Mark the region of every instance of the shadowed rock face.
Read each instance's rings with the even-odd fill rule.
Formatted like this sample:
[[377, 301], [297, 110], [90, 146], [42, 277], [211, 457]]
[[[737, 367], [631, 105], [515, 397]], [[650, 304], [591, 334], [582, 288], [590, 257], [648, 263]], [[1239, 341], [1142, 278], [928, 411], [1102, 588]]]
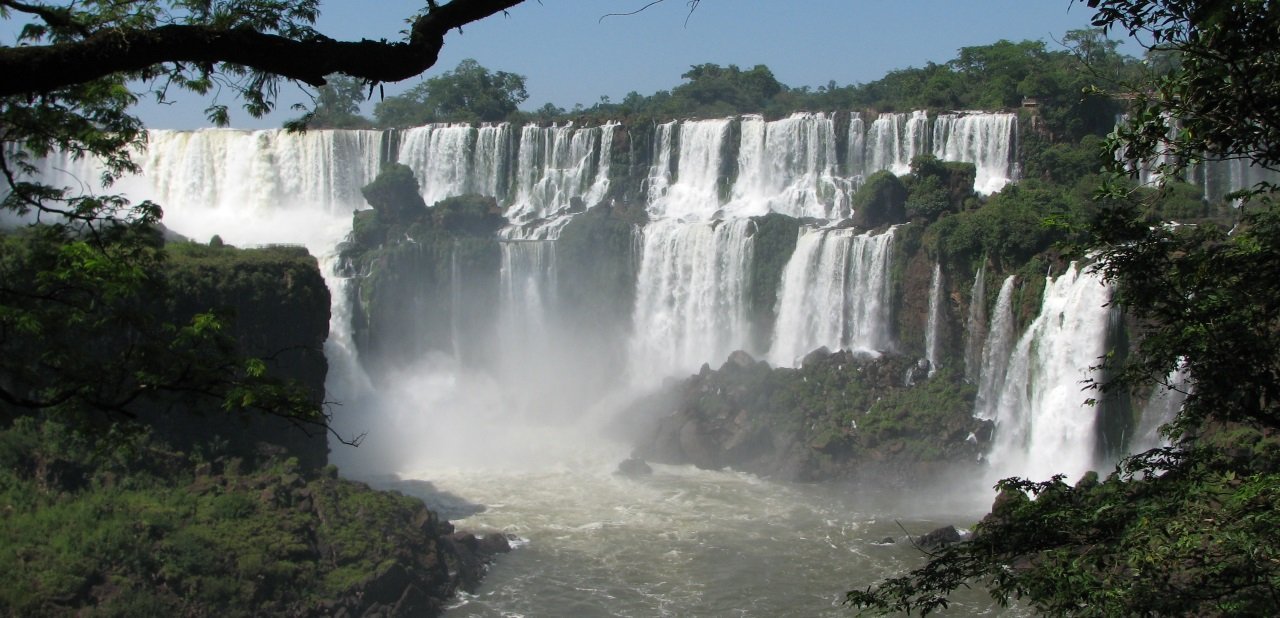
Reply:
[[739, 350], [716, 372], [707, 367], [678, 386], [676, 411], [658, 420], [652, 433], [635, 448], [635, 456], [662, 463], [689, 464], [708, 469], [730, 468], [786, 480], [813, 481], [844, 479], [870, 475], [894, 483], [926, 477], [959, 464], [976, 462], [990, 433], [984, 422], [971, 418], [972, 388], [946, 374], [907, 388], [907, 376], [916, 368], [916, 360], [889, 354], [876, 357], [820, 349], [806, 357], [801, 369], [773, 368]]
[[[330, 295], [315, 259], [304, 248], [282, 246], [247, 250], [230, 247], [185, 252], [170, 260], [168, 274], [175, 296], [163, 300], [163, 310], [181, 322], [198, 313], [213, 311], [227, 317], [242, 354], [263, 360], [269, 375], [298, 382], [316, 405], [324, 401], [328, 365], [323, 349], [329, 333]], [[226, 442], [226, 452], [249, 460], [281, 448], [308, 470], [321, 469], [328, 461], [327, 434], [321, 426], [300, 427], [285, 418], [251, 414], [244, 418], [228, 417], [215, 399], [150, 400], [141, 409], [140, 417], [164, 438], [185, 451], [195, 445], [207, 445], [212, 438]]]

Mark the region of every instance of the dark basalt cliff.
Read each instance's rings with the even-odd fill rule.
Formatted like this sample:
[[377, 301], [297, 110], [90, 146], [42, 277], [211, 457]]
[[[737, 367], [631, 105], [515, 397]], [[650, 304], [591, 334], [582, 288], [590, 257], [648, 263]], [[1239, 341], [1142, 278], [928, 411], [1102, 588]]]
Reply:
[[960, 464], [976, 463], [990, 436], [990, 424], [972, 417], [974, 388], [947, 371], [926, 380], [928, 370], [912, 359], [890, 353], [875, 357], [843, 351], [832, 353], [822, 349], [807, 356], [799, 369], [772, 368], [742, 352], [735, 352], [719, 370], [704, 369], [679, 385], [673, 411], [658, 419], [652, 433], [636, 447], [635, 456], [660, 463], [691, 464], [705, 468], [730, 468], [784, 480], [813, 481], [859, 478], [892, 484], [919, 481]]

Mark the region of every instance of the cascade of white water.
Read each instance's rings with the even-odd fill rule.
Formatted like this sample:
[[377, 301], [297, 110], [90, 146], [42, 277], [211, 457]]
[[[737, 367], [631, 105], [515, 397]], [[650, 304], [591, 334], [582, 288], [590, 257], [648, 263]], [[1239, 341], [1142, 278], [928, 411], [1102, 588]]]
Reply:
[[[134, 154], [141, 172], [120, 179], [105, 192], [123, 194], [132, 201], [152, 200], [164, 209], [163, 223], [170, 229], [203, 241], [218, 233], [226, 242], [242, 245], [274, 243], [306, 244], [317, 256], [326, 252], [350, 229], [351, 211], [365, 207], [359, 189], [376, 177], [380, 162], [381, 132], [371, 131], [311, 131], [296, 134], [281, 130], [248, 131], [213, 129], [198, 131], [148, 131], [148, 150]], [[70, 189], [72, 193], [103, 192], [100, 182], [103, 166], [99, 160], [55, 153], [37, 162], [40, 182]]]
[[1015, 288], [1016, 276], [1009, 276], [1004, 281], [1000, 288], [982, 349], [980, 370], [975, 404], [974, 417], [993, 421], [996, 417], [1000, 394], [1004, 384], [1010, 358], [1016, 338], [1014, 318], [1012, 307], [1012, 295]]
[[856, 186], [860, 185], [865, 176], [869, 173], [866, 168], [866, 137], [867, 129], [860, 113], [854, 112], [851, 116], [848, 131], [848, 139], [846, 168], [851, 182]]
[[745, 347], [749, 339], [746, 297], [746, 270], [752, 255], [749, 219], [717, 223], [658, 220], [645, 227], [633, 318], [634, 330], [628, 355], [633, 382], [652, 385], [662, 378], [696, 370], [704, 362], [717, 362], [733, 351]]
[[1106, 351], [1108, 328], [1112, 309], [1106, 306], [1110, 299], [1110, 290], [1096, 273], [1087, 272], [1073, 263], [1063, 275], [1047, 281], [1041, 312], [1018, 341], [1011, 355], [993, 418], [996, 424], [993, 445], [989, 455], [990, 470], [995, 477], [1018, 476], [1042, 479], [1061, 472], [1075, 479], [1097, 465], [1095, 433], [1097, 410], [1086, 403], [1090, 394], [1084, 390], [1087, 381], [1098, 378], [1094, 368]]
[[614, 134], [618, 125], [614, 123], [609, 123], [595, 129], [599, 132], [599, 155], [595, 178], [584, 198], [585, 203], [590, 207], [605, 199], [611, 186], [610, 176], [612, 168]]
[[1252, 188], [1259, 183], [1280, 184], [1280, 172], [1257, 165], [1246, 159], [1212, 159], [1202, 162], [1189, 176], [1190, 180], [1201, 185], [1205, 199], [1212, 203], [1222, 200], [1224, 196], [1232, 192]]
[[967, 320], [964, 358], [966, 379], [973, 384], [978, 381], [981, 372], [982, 345], [985, 338], [986, 316], [985, 261], [978, 269], [971, 289], [969, 310]]
[[148, 134], [148, 145], [143, 163], [144, 175], [156, 190], [155, 198], [163, 204], [178, 208], [190, 205], [203, 209], [266, 210], [301, 205], [318, 210], [348, 214], [342, 207], [361, 202], [359, 188], [373, 179], [378, 170], [381, 133], [376, 131], [315, 131], [292, 133], [281, 130], [245, 131], [215, 129], [199, 131], [153, 131]]
[[1181, 367], [1167, 375], [1164, 383], [1155, 386], [1146, 404], [1143, 408], [1128, 449], [1131, 453], [1139, 453], [1150, 449], [1168, 445], [1168, 441], [1159, 431], [1162, 426], [1172, 421], [1181, 410], [1192, 388], [1192, 383], [1189, 371]]
[[[731, 123], [729, 119], [685, 121], [660, 126], [657, 148], [664, 149], [659, 151], [650, 181], [650, 201], [648, 209], [651, 216], [678, 218], [690, 220], [711, 220], [720, 209], [721, 201], [720, 193], [725, 143]], [[678, 130], [678, 153], [673, 181], [670, 171], [670, 162], [673, 130]]]
[[504, 182], [511, 157], [510, 125], [504, 124], [476, 127], [466, 124], [430, 125], [405, 130], [401, 135], [398, 161], [412, 169], [418, 181], [423, 198], [428, 207], [445, 198], [471, 193], [492, 196], [502, 201], [506, 199]]
[[541, 127], [530, 125], [522, 129], [517, 164], [515, 201], [507, 212], [507, 217], [516, 222], [556, 215], [568, 209], [574, 198], [582, 199], [586, 206], [591, 206], [603, 198], [608, 188], [609, 160], [611, 156], [612, 136], [615, 125], [581, 128], [569, 124], [563, 126]]
[[777, 306], [777, 315], [769, 358], [775, 365], [792, 366], [807, 353], [821, 347], [875, 351], [889, 346], [890, 297], [889, 276], [893, 231], [877, 235], [859, 234], [850, 229], [804, 229], [784, 270]]
[[897, 175], [904, 175], [910, 173], [910, 163], [915, 156], [927, 152], [928, 128], [928, 117], [925, 111], [916, 111], [909, 114], [903, 113], [882, 113], [872, 124], [868, 131], [865, 141], [866, 175], [881, 170], [888, 170]]
[[647, 203], [652, 203], [660, 199], [665, 195], [673, 181], [672, 158], [678, 124], [676, 120], [656, 126], [652, 157], [652, 163], [647, 180]]
[[934, 121], [933, 140], [933, 155], [941, 160], [974, 163], [976, 168], [975, 189], [978, 193], [988, 194], [998, 191], [1015, 179], [1013, 148], [1017, 131], [1016, 115], [1009, 113], [968, 113], [939, 115]]
[[938, 331], [942, 320], [942, 280], [941, 263], [935, 262], [931, 280], [928, 309], [927, 323], [925, 335], [925, 358], [929, 363], [928, 376], [933, 377], [940, 366], [939, 339]]
[[837, 177], [834, 121], [826, 114], [798, 113], [781, 120], [766, 123], [760, 116], [747, 116], [741, 120], [741, 138], [738, 157], [738, 176], [725, 212], [738, 217], [757, 216], [772, 212], [778, 212], [792, 216], [831, 219], [848, 215], [849, 183]]

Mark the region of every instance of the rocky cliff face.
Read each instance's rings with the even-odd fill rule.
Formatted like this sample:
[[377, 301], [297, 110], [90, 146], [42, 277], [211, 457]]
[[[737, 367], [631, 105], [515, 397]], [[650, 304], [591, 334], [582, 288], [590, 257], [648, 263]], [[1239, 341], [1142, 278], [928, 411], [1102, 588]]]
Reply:
[[877, 357], [821, 350], [808, 355], [799, 369], [773, 368], [738, 351], [717, 371], [708, 367], [679, 386], [674, 412], [658, 420], [652, 433], [636, 447], [635, 456], [662, 463], [691, 464], [705, 468], [730, 468], [786, 480], [817, 481], [863, 477], [892, 483], [916, 481], [962, 462], [976, 462], [990, 438], [991, 425], [972, 417], [973, 388], [949, 372], [926, 381], [927, 367], [918, 366], [916, 360], [890, 353]]
[[[244, 250], [227, 247], [190, 247], [168, 260], [171, 297], [165, 300], [165, 310], [185, 321], [197, 313], [212, 311], [227, 317], [242, 354], [263, 360], [270, 375], [300, 383], [316, 406], [323, 402], [327, 364], [322, 347], [328, 335], [330, 296], [315, 259], [299, 246]], [[145, 418], [163, 436], [185, 450], [196, 444], [207, 444], [213, 438], [226, 441], [229, 448], [245, 457], [255, 453], [258, 442], [282, 446], [307, 469], [317, 469], [327, 464], [327, 435], [320, 427], [300, 427], [282, 417], [254, 416], [244, 419], [229, 418], [212, 404], [198, 404], [195, 410], [184, 408], [193, 404], [184, 400], [172, 411], [166, 406]]]

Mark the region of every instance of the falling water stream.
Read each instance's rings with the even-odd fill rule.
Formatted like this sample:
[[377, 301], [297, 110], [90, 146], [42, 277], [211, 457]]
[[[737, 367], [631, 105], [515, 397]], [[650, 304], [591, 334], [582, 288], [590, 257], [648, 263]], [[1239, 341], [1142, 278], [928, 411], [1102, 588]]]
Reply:
[[[921, 555], [906, 539], [944, 524], [970, 525], [990, 505], [983, 479], [938, 479], [938, 486], [888, 491], [778, 483], [734, 472], [659, 465], [652, 476], [631, 479], [612, 473], [630, 447], [617, 428], [617, 411], [644, 386], [687, 375], [751, 344], [747, 302], [754, 237], [750, 217], [772, 212], [807, 218], [778, 284], [772, 337], [757, 354], [785, 367], [819, 346], [876, 352], [891, 349], [894, 228], [866, 232], [835, 224], [850, 213], [851, 197], [865, 176], [881, 169], [905, 174], [917, 153], [976, 163], [978, 190], [989, 193], [1015, 177], [1013, 115], [973, 113], [932, 119], [917, 112], [850, 118], [847, 139], [837, 141], [834, 115], [675, 121], [656, 127], [643, 192], [650, 221], [640, 232], [631, 332], [625, 337], [626, 375], [609, 376], [610, 393], [582, 396], [579, 356], [602, 344], [600, 336], [564, 319], [555, 291], [561, 266], [555, 243], [577, 200], [589, 206], [611, 195], [616, 125], [539, 127], [436, 125], [402, 131], [393, 157], [413, 169], [427, 203], [466, 192], [494, 196], [515, 224], [503, 231], [496, 325], [501, 352], [489, 365], [467, 365], [454, 348], [434, 350], [375, 376], [367, 374], [351, 335], [351, 293], [359, 281], [338, 277], [334, 248], [350, 228], [351, 212], [365, 207], [358, 189], [374, 178], [384, 156], [380, 132], [312, 131], [299, 135], [276, 131], [152, 132], [142, 176], [120, 183], [133, 198], [151, 197], [164, 204], [168, 226], [201, 241], [216, 233], [230, 244], [299, 243], [320, 257], [333, 298], [327, 399], [342, 401], [334, 426], [346, 435], [368, 434], [359, 450], [335, 445], [331, 457], [346, 473], [422, 497], [465, 528], [510, 534], [519, 548], [495, 564], [479, 592], [458, 598], [452, 616], [848, 615], [842, 593], [917, 564]], [[1062, 373], [1064, 401], [1079, 376], [1059, 365], [1084, 362], [1099, 344], [1093, 330], [1106, 291], [1076, 270], [1049, 283], [1043, 317], [1019, 337], [1009, 316], [1012, 278], [1002, 286], [982, 350], [978, 413], [1011, 430], [992, 462], [1038, 472], [1034, 462], [1014, 455], [1028, 443], [1041, 449], [1040, 422], [1017, 417], [1018, 393], [1039, 393], [1042, 381]], [[89, 161], [52, 160], [49, 178], [95, 177]], [[972, 615], [995, 612], [982, 592], [958, 596], [953, 612]], [[1051, 351], [1079, 343], [1071, 359], [1055, 361]], [[938, 270], [933, 291], [939, 312], [944, 287]]]

